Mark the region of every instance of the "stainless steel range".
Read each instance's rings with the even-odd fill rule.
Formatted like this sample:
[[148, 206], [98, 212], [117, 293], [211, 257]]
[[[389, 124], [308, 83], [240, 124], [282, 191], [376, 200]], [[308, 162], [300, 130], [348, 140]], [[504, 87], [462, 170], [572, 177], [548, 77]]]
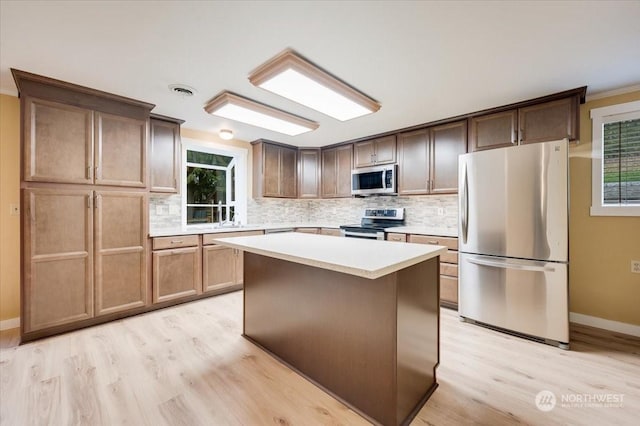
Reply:
[[346, 225], [340, 226], [342, 235], [346, 237], [373, 239], [385, 240], [385, 229], [392, 227], [404, 226], [404, 208], [384, 208], [380, 209], [374, 208], [366, 208], [360, 224]]

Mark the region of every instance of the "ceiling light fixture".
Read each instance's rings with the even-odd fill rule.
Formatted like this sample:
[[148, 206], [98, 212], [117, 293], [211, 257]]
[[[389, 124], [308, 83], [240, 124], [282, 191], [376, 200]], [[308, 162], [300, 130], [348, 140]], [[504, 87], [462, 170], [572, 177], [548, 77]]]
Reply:
[[223, 92], [211, 100], [204, 107], [205, 111], [210, 114], [259, 127], [285, 134], [294, 136], [314, 130], [319, 127], [318, 123], [294, 115], [257, 102], [228, 92]]
[[380, 104], [362, 93], [299, 56], [292, 49], [287, 49], [253, 71], [249, 77], [250, 82], [254, 85], [270, 91], [327, 115], [342, 121], [348, 120], [375, 112], [380, 109]]
[[233, 131], [228, 129], [221, 129], [219, 132], [219, 136], [224, 140], [229, 140], [233, 139]]
[[189, 86], [182, 84], [173, 84], [168, 86], [171, 91], [176, 94], [183, 97], [190, 97], [194, 95], [196, 91], [195, 89]]

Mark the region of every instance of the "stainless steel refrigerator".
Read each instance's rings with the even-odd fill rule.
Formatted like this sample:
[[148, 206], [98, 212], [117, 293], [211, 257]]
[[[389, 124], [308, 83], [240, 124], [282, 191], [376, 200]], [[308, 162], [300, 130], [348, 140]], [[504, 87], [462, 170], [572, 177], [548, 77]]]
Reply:
[[497, 327], [565, 348], [569, 345], [568, 292], [568, 140], [563, 140], [482, 151], [461, 155], [459, 159], [459, 314], [463, 319]]

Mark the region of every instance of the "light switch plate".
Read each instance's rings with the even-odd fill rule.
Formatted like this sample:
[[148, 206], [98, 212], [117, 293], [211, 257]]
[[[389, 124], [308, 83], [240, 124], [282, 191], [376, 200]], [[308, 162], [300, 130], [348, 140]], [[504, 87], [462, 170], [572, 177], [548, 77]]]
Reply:
[[437, 215], [440, 216], [444, 216], [445, 212], [444, 214], [444, 208], [438, 208], [437, 211]]
[[632, 260], [631, 263], [631, 272], [634, 273], [640, 273], [640, 260]]

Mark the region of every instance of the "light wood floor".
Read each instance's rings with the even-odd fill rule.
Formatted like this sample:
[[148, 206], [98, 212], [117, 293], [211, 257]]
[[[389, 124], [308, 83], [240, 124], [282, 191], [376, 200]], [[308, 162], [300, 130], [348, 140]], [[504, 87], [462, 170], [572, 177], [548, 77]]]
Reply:
[[[17, 346], [15, 331], [0, 334], [0, 424], [5, 425], [223, 425], [312, 425], [321, 424], [366, 425], [366, 421], [337, 401], [242, 338], [242, 292], [237, 292]], [[572, 350], [567, 351], [528, 341], [459, 321], [455, 312], [443, 308], [441, 332], [441, 363], [438, 369], [439, 387], [414, 420], [412, 425], [507, 424], [539, 424], [632, 425], [640, 419], [640, 339], [577, 326], [571, 328]], [[622, 394], [622, 407], [560, 407], [562, 395], [585, 395]], [[544, 389], [555, 393], [558, 405], [548, 413], [538, 410], [534, 402], [536, 394]]]

